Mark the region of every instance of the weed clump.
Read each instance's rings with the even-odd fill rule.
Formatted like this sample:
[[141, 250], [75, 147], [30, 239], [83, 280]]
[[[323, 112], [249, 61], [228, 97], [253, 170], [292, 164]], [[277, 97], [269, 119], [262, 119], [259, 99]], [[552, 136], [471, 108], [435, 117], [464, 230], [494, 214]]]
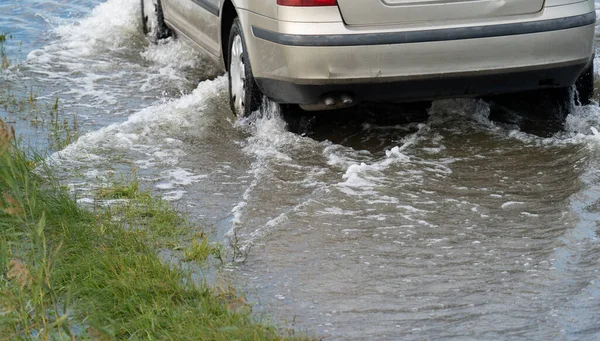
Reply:
[[192, 242], [190, 246], [185, 250], [185, 256], [184, 261], [188, 262], [193, 261], [202, 264], [207, 262], [209, 256], [213, 256], [222, 263], [224, 262], [222, 253], [222, 245], [218, 243], [211, 244], [208, 237], [201, 232]]
[[4, 45], [7, 39], [12, 39], [12, 35], [4, 33], [0, 33], [0, 70], [5, 70], [9, 68], [10, 66], [10, 62], [5, 52], [5, 45]]

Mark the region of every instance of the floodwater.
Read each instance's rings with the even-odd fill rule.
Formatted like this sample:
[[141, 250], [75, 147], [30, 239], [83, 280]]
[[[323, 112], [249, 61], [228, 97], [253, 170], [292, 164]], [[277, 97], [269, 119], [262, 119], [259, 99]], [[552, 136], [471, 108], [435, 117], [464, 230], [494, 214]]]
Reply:
[[[212, 227], [214, 239], [228, 245], [234, 240], [236, 260], [223, 271], [247, 294], [257, 313], [266, 314], [279, 324], [330, 340], [598, 340], [600, 331], [600, 106], [573, 106], [569, 117], [561, 117], [561, 108], [545, 105], [535, 96], [437, 101], [429, 105], [365, 106], [344, 112], [282, 118], [275, 106], [268, 104], [252, 119], [236, 120], [228, 107], [226, 79], [198, 53], [178, 40], [149, 45], [140, 30], [138, 0], [17, 1], [1, 0], [0, 31], [13, 34], [4, 46], [13, 66], [0, 73], [0, 91], [24, 98], [35, 92], [39, 108], [60, 98], [60, 119], [74, 120], [84, 134], [75, 142], [48, 157], [83, 205], [93, 202], [92, 189], [117, 178], [131, 179], [135, 167], [140, 184], [166, 199], [200, 226]], [[0, 117], [14, 123], [27, 143], [45, 150], [49, 134], [30, 112], [0, 108]]]

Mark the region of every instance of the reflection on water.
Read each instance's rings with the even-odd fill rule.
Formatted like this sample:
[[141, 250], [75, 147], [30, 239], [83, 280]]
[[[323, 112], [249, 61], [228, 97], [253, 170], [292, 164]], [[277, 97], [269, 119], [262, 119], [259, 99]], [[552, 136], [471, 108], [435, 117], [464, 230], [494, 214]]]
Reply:
[[[78, 1], [43, 1], [1, 2], [0, 30], [15, 34], [8, 51], [19, 61], [0, 76], [4, 89], [26, 97], [33, 87], [41, 104], [59, 97], [64, 113], [77, 113], [87, 134], [50, 159], [83, 203], [89, 202], [92, 188], [108, 180], [114, 171], [127, 176], [135, 166], [141, 183], [164, 197], [203, 226], [215, 226], [215, 237], [225, 242], [235, 234], [239, 248], [248, 252], [245, 263], [237, 263], [230, 277], [246, 289], [258, 312], [266, 312], [279, 322], [334, 340], [393, 339], [412, 340], [435, 339], [478, 340], [594, 340], [600, 338], [600, 291], [598, 223], [600, 216], [600, 108], [596, 105], [574, 108], [566, 119], [564, 109], [535, 95], [449, 100], [398, 106], [363, 106], [342, 112], [302, 115], [292, 112], [282, 120], [276, 106], [268, 106], [254, 119], [235, 121], [228, 108], [226, 80], [201, 55], [177, 40], [150, 47], [140, 32], [138, 0]], [[0, 111], [0, 117], [10, 117], [29, 140], [42, 147], [46, 132], [37, 133], [22, 113]]]

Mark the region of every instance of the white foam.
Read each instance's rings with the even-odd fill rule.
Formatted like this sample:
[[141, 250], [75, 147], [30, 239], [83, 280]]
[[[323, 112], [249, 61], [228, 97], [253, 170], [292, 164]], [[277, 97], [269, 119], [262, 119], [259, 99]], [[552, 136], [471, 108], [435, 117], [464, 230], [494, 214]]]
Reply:
[[[227, 235], [231, 236], [237, 233], [238, 237], [244, 239], [240, 244], [246, 249], [288, 220], [290, 215], [295, 214], [301, 215], [306, 213], [302, 210], [315, 201], [311, 199], [299, 200], [295, 205], [286, 204], [283, 208], [271, 207], [264, 208], [264, 202], [255, 200], [255, 194], [264, 191], [263, 185], [272, 181], [281, 168], [288, 169], [297, 179], [287, 179], [285, 184], [299, 186], [310, 198], [318, 191], [328, 192], [327, 183], [319, 179], [328, 172], [328, 167], [311, 164], [304, 164], [296, 158], [303, 158], [306, 150], [324, 150], [330, 143], [321, 143], [309, 138], [287, 131], [286, 123], [281, 117], [278, 105], [269, 101], [265, 101], [261, 109], [253, 114], [250, 118], [242, 119], [235, 122], [235, 126], [251, 134], [242, 144], [242, 150], [253, 160], [249, 172], [252, 176], [252, 180], [243, 195], [243, 200], [232, 209], [232, 227]], [[256, 218], [251, 213], [257, 208], [268, 211], [276, 218], [270, 218], [256, 226], [246, 226], [249, 220], [255, 223]], [[237, 232], [244, 227], [243, 234]], [[320, 214], [334, 213], [325, 211]]]
[[513, 206], [522, 205], [526, 204], [524, 202], [508, 201], [510, 202], [506, 202], [500, 207], [504, 209]]
[[251, 135], [246, 141], [242, 151], [254, 158], [249, 173], [253, 175], [253, 180], [243, 195], [244, 201], [237, 205], [232, 211], [234, 215], [233, 224], [234, 229], [242, 223], [242, 217], [256, 187], [261, 183], [263, 179], [271, 174], [270, 165], [282, 164], [288, 167], [294, 167], [306, 174], [305, 178], [301, 183], [306, 187], [316, 187], [322, 183], [314, 180], [317, 175], [322, 174], [323, 170], [317, 167], [306, 167], [295, 164], [290, 154], [299, 149], [308, 149], [321, 148], [320, 144], [313, 140], [288, 131], [286, 122], [281, 118], [279, 106], [275, 103], [265, 100], [261, 108], [249, 118], [241, 119], [234, 123], [236, 127], [247, 130]]
[[377, 230], [393, 230], [400, 229], [415, 228], [415, 225], [403, 225], [399, 226], [387, 226], [377, 227]]
[[573, 111], [567, 118], [565, 124], [565, 131], [569, 133], [569, 137], [577, 142], [581, 142], [581, 140], [596, 141], [600, 138], [598, 131], [600, 127], [600, 108], [596, 105], [587, 105], [589, 106], [576, 107]]
[[246, 153], [252, 155], [257, 159], [253, 162], [250, 172], [254, 178], [243, 194], [243, 201], [239, 202], [232, 210], [233, 217], [231, 230], [225, 235], [233, 236], [236, 231], [243, 223], [244, 214], [250, 200], [255, 189], [259, 184], [261, 179], [267, 171], [265, 165], [269, 160], [276, 159], [287, 161], [292, 160], [289, 156], [279, 150], [279, 146], [286, 143], [286, 125], [279, 115], [279, 108], [275, 103], [265, 102], [262, 108], [252, 118], [244, 119], [235, 122], [236, 127], [248, 129], [253, 133], [244, 149]]
[[180, 200], [185, 192], [184, 188], [207, 177], [202, 174], [195, 174], [190, 170], [179, 167], [180, 160], [186, 156], [181, 141], [173, 137], [194, 125], [201, 134], [203, 129], [209, 129], [201, 124], [206, 111], [212, 112], [207, 103], [225, 88], [226, 78], [220, 77], [213, 81], [202, 82], [192, 93], [181, 98], [146, 108], [130, 116], [125, 122], [113, 124], [83, 136], [63, 150], [50, 156], [49, 163], [65, 168], [76, 169], [84, 169], [85, 176], [92, 181], [101, 174], [97, 169], [110, 169], [114, 163], [124, 162], [128, 159], [135, 163], [140, 169], [148, 169], [158, 167], [165, 170], [155, 175], [156, 187], [161, 190], [172, 190], [164, 195], [166, 200]]
[[163, 173], [163, 177], [171, 180], [170, 183], [176, 185], [186, 186], [199, 181], [203, 179], [207, 178], [207, 175], [196, 175], [189, 170], [184, 169], [180, 168], [169, 170]]
[[316, 142], [288, 131], [286, 122], [281, 118], [280, 113], [279, 106], [272, 102], [266, 101], [261, 109], [255, 113], [253, 117], [241, 120], [236, 123], [238, 127], [244, 127], [248, 129], [251, 134], [244, 149], [245, 153], [255, 156], [260, 163], [276, 160], [287, 162], [291, 161], [292, 159], [287, 152], [293, 150], [299, 145], [309, 143], [315, 146]]
[[600, 128], [600, 108], [596, 102], [586, 106], [579, 106], [572, 103], [571, 113], [566, 117], [564, 130], [559, 131], [553, 137], [541, 137], [523, 132], [517, 129], [512, 130], [508, 132], [507, 136], [518, 140], [527, 144], [532, 144], [536, 146], [554, 146], [577, 145], [585, 145], [591, 148], [598, 149], [600, 146], [600, 134], [597, 133]]
[[248, 205], [246, 201], [240, 201], [231, 211], [233, 215], [231, 222], [233, 226], [231, 230], [227, 233], [228, 238], [229, 237], [233, 236], [233, 230], [242, 223], [242, 217], [244, 208]]
[[144, 109], [130, 116], [125, 122], [113, 124], [80, 137], [77, 141], [51, 156], [51, 160], [57, 161], [62, 160], [78, 160], [82, 159], [86, 162], [104, 158], [102, 156], [117, 152], [127, 152], [133, 149], [150, 157], [165, 158], [170, 156], [176, 158], [181, 151], [177, 149], [167, 149], [174, 146], [172, 135], [183, 128], [191, 126], [193, 120], [197, 115], [201, 115], [206, 103], [206, 99], [213, 97], [225, 87], [226, 80], [223, 76], [213, 81], [202, 82], [194, 92], [175, 100]]
[[128, 48], [128, 41], [125, 33], [136, 34], [139, 32], [140, 22], [140, 8], [139, 1], [135, 0], [108, 0], [94, 8], [89, 16], [82, 20], [68, 25], [57, 26], [53, 31], [65, 39], [65, 43], [71, 53], [76, 52], [81, 57], [90, 55], [93, 46], [98, 44], [101, 40], [102, 45], [111, 47], [115, 49], [124, 48]]
[[150, 44], [147, 49], [141, 53], [142, 57], [151, 62], [157, 66], [166, 66], [177, 69], [192, 68], [196, 67], [197, 65], [196, 59], [198, 58], [198, 52], [191, 46], [179, 40], [170, 38], [160, 41], [156, 44]]
[[187, 192], [183, 190], [178, 190], [176, 191], [172, 191], [164, 193], [162, 197], [164, 201], [178, 201], [182, 199]]
[[351, 165], [343, 176], [344, 181], [345, 179], [344, 185], [354, 188], [372, 188], [378, 185], [378, 180], [384, 177], [379, 171], [380, 168], [378, 164], [368, 165], [362, 162], [359, 166], [358, 164]]
[[[155, 186], [157, 188], [163, 190], [170, 190], [179, 187], [184, 187], [199, 182], [203, 179], [207, 178], [207, 175], [197, 175], [188, 170], [180, 168], [175, 168], [162, 172], [161, 175], [162, 181]], [[181, 199], [185, 193], [185, 191], [172, 191], [174, 192], [165, 193], [165, 195], [169, 195], [169, 200], [173, 201]], [[177, 193], [177, 197], [173, 196], [173, 193]]]
[[387, 204], [394, 205], [392, 204], [397, 204], [401, 201], [398, 198], [385, 195], [381, 195], [374, 199], [367, 199], [366, 202], [369, 205], [383, 204]]
[[102, 52], [103, 50], [115, 53], [126, 50], [131, 48], [131, 37], [139, 34], [139, 27], [140, 9], [139, 2], [135, 0], [110, 0], [97, 6], [90, 14], [82, 20], [61, 24], [50, 31], [57, 38], [42, 48], [29, 52], [27, 59], [29, 64], [35, 66], [35, 72], [43, 75], [42, 79], [50, 79], [59, 80], [65, 84], [70, 84], [65, 91], [61, 91], [61, 96], [77, 94], [76, 99], [93, 98], [97, 103], [116, 104], [116, 97], [108, 91], [102, 91], [97, 83], [107, 79], [107, 73], [113, 73], [115, 79], [126, 75], [119, 74], [121, 68], [115, 68], [112, 58]]
[[[185, 78], [192, 69], [195, 73], [202, 73], [204, 77], [212, 77], [218, 72], [213, 64], [192, 48], [180, 41], [170, 39], [145, 47], [146, 40], [141, 31], [141, 23], [140, 4], [138, 0], [109, 0], [100, 4], [82, 19], [61, 20], [61, 23], [50, 31], [51, 40], [46, 46], [28, 53], [27, 64], [37, 79], [54, 92], [46, 96], [53, 99], [59, 96], [66, 108], [91, 108], [111, 106], [127, 106], [127, 102], [146, 96], [154, 98], [160, 97], [164, 91], [175, 88], [181, 92], [189, 89], [194, 84]], [[114, 114], [95, 110], [87, 110], [90, 114], [99, 116], [105, 121], [108, 116]], [[138, 109], [138, 104], [130, 106]]]
[[[385, 184], [388, 179], [384, 171], [393, 165], [404, 163], [411, 161], [410, 157], [401, 152], [408, 145], [414, 143], [414, 139], [409, 138], [405, 144], [401, 146], [396, 146], [391, 149], [386, 151], [386, 157], [368, 164], [364, 162], [359, 164], [353, 164], [348, 167], [342, 178], [344, 182], [337, 184], [342, 192], [351, 195], [367, 196], [376, 194], [376, 188]], [[384, 200], [380, 197], [369, 200]]]
[[[491, 110], [489, 104], [482, 100], [466, 99], [452, 99], [448, 100], [434, 101], [429, 112], [430, 117], [426, 129], [439, 128], [450, 132], [463, 133], [467, 129], [482, 131], [504, 138], [516, 139], [524, 143], [539, 146], [560, 146], [572, 144], [585, 144], [595, 148], [599, 147], [600, 137], [598, 131], [600, 127], [600, 108], [596, 102], [586, 106], [579, 106], [572, 103], [571, 113], [567, 117], [565, 123], [565, 129], [550, 137], [542, 137], [524, 132], [514, 125], [498, 125], [490, 119]], [[445, 147], [441, 145], [437, 147], [430, 147], [422, 148], [423, 152], [434, 154], [444, 151]]]
[[337, 144], [333, 144], [329, 142], [325, 142], [325, 147], [323, 151], [323, 155], [327, 158], [327, 165], [338, 167], [346, 169], [352, 165], [357, 163], [357, 161], [362, 161], [367, 162], [373, 158], [373, 156], [370, 152], [363, 150], [356, 150], [352, 148]]
[[418, 209], [412, 206], [408, 205], [398, 205], [397, 208], [400, 209], [410, 212], [417, 213], [431, 213], [431, 212], [426, 210]]
[[187, 43], [177, 39], [168, 38], [155, 44], [150, 44], [146, 50], [140, 54], [145, 60], [150, 62], [148, 75], [146, 79], [140, 87], [140, 90], [144, 92], [151, 91], [158, 84], [164, 83], [164, 79], [172, 83], [174, 82], [181, 87], [187, 83], [186, 76], [188, 72], [198, 73], [206, 77], [211, 77], [221, 73], [215, 64]]
[[358, 211], [353, 211], [345, 210], [341, 208], [337, 207], [328, 207], [323, 210], [317, 211], [316, 214], [319, 215], [326, 215], [349, 216], [353, 216], [359, 213]]

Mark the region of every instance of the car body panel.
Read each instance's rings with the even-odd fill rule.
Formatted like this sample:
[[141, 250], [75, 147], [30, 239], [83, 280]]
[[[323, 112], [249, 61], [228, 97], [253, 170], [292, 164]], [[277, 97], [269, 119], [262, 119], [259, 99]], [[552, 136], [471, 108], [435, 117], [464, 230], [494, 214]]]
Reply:
[[[340, 7], [299, 7], [277, 6], [274, 0], [234, 0], [232, 3], [241, 22], [254, 77], [264, 80], [275, 80], [298, 85], [326, 85], [379, 83], [505, 73], [552, 68], [562, 68], [568, 65], [586, 65], [593, 54], [595, 8], [593, 0], [546, 0], [540, 11], [538, 0], [524, 0], [538, 5], [529, 7], [522, 2], [514, 2], [514, 10], [525, 14], [501, 15], [501, 11], [492, 16], [449, 15], [441, 19], [426, 22], [415, 20], [399, 23], [388, 23], [349, 25]], [[225, 68], [225, 55], [221, 49], [228, 42], [227, 28], [220, 29], [225, 0], [163, 0], [167, 24], [205, 50]], [[419, 2], [438, 4], [442, 2], [423, 0], [368, 0], [381, 4], [395, 1], [400, 7], [413, 6]], [[218, 16], [206, 6], [199, 6], [198, 1], [218, 3]], [[269, 39], [264, 32], [281, 38], [285, 40]], [[409, 37], [436, 37], [436, 39], [409, 39]], [[445, 1], [446, 5], [465, 1]], [[570, 26], [560, 25], [565, 22], [576, 23]], [[496, 30], [503, 34], [488, 34]], [[537, 26], [547, 29], [536, 30]], [[346, 0], [339, 0], [340, 5]]]
[[162, 0], [165, 19], [170, 26], [174, 26], [179, 31], [202, 47], [207, 51], [214, 55], [220, 55], [219, 38], [219, 20], [218, 12], [220, 0]]
[[[362, 81], [372, 78], [375, 83], [391, 79], [413, 77], [468, 71], [486, 72], [528, 66], [534, 67], [540, 65], [573, 61], [590, 58], [593, 52], [594, 25], [567, 30], [489, 38], [453, 40], [407, 44], [383, 44], [379, 45], [318, 47], [281, 45], [246, 34], [250, 60], [262, 60], [252, 65], [256, 77], [269, 78], [306, 83], [328, 83]], [[360, 34], [423, 32], [423, 27], [418, 24], [383, 27], [349, 27], [342, 22], [312, 23], [285, 22], [266, 18], [249, 11], [240, 11], [241, 15], [249, 26], [286, 34], [309, 35], [319, 32], [319, 36], [339, 37]], [[427, 30], [446, 30], [462, 28], [530, 23], [592, 13], [595, 9], [587, 1], [574, 4], [546, 9], [540, 13], [476, 21], [468, 20], [441, 22], [427, 26]]]
[[429, 22], [443, 20], [478, 19], [536, 13], [542, 9], [545, 0], [337, 0], [345, 23], [349, 25], [381, 25], [414, 22]]

